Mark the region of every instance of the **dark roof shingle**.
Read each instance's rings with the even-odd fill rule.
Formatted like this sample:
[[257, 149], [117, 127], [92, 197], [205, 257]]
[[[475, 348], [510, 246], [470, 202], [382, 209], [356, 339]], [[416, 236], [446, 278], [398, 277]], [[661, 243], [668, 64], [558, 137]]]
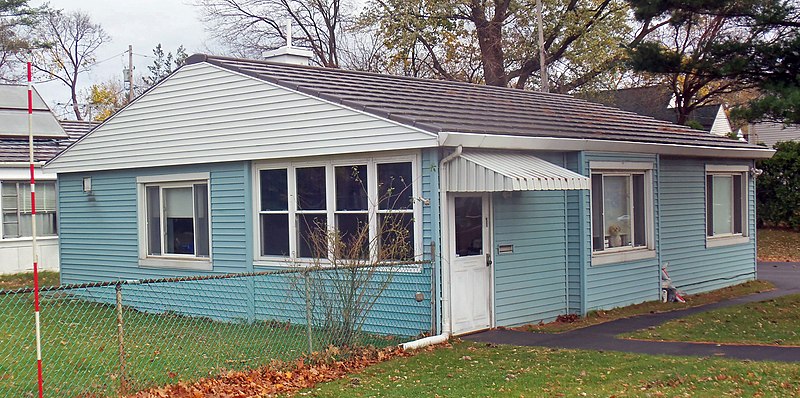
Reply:
[[[48, 138], [34, 138], [34, 155], [35, 161], [40, 162], [48, 161], [99, 124], [98, 122], [80, 121], [59, 121], [62, 127], [69, 137], [64, 139]], [[2, 137], [0, 140], [0, 162], [29, 162], [29, 142], [27, 137]]]
[[186, 64], [206, 62], [219, 67], [244, 74], [294, 90], [432, 132], [454, 132], [520, 136], [583, 139], [703, 146], [721, 148], [756, 148], [749, 144], [700, 132], [696, 130], [563, 94], [545, 93], [448, 81], [432, 80], [345, 70], [283, 64], [252, 60], [196, 54], [188, 58]]

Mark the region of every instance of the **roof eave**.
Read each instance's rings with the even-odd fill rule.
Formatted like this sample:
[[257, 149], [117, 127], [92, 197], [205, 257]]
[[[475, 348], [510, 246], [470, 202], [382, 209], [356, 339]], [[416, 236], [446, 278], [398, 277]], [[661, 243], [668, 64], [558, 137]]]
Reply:
[[439, 134], [439, 145], [448, 147], [460, 145], [467, 148], [503, 149], [516, 150], [575, 151], [619, 152], [638, 153], [649, 153], [665, 155], [696, 157], [754, 159], [766, 159], [772, 157], [776, 150], [765, 148], [730, 148], [694, 145], [634, 142], [626, 141], [582, 139], [547, 137], [534, 137], [453, 132], [443, 132]]

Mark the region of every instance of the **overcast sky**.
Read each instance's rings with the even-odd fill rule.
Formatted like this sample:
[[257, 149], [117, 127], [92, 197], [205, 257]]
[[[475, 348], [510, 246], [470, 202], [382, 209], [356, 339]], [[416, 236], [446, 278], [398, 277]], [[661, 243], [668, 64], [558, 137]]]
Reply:
[[[92, 68], [92, 72], [82, 75], [79, 79], [81, 88], [85, 89], [94, 83], [106, 81], [112, 78], [122, 81], [122, 70], [128, 63], [127, 49], [129, 44], [133, 46], [135, 74], [148, 74], [147, 66], [153, 63], [152, 50], [160, 42], [165, 52], [174, 52], [179, 45], [183, 45], [189, 54], [206, 51], [207, 35], [199, 18], [199, 8], [191, 4], [189, 0], [49, 0], [50, 7], [67, 11], [80, 10], [90, 15], [94, 22], [99, 23], [112, 38], [110, 42], [102, 45], [97, 53], [97, 60], [102, 62]], [[75, 119], [73, 114], [65, 114], [62, 107], [55, 104], [69, 102], [69, 89], [60, 82], [36, 83], [36, 88], [41, 94], [57, 115]], [[40, 5], [46, 1], [31, 0], [30, 5]]]

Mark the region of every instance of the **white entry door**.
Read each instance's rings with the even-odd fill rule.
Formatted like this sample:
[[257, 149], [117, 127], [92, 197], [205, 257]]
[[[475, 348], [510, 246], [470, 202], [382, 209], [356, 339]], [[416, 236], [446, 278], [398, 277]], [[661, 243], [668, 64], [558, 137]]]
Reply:
[[491, 294], [492, 261], [489, 238], [489, 202], [487, 195], [473, 195], [451, 197], [450, 208], [451, 307], [453, 334], [461, 334], [489, 328], [491, 324], [492, 299]]

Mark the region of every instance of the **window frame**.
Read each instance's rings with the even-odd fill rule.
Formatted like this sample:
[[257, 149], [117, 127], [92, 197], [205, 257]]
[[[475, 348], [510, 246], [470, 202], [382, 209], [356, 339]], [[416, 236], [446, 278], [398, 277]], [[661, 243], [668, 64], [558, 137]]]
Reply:
[[[209, 271], [213, 269], [213, 242], [211, 207], [211, 192], [210, 173], [187, 173], [183, 174], [156, 175], [152, 176], [141, 176], [136, 178], [137, 188], [137, 203], [139, 267], [170, 268]], [[163, 230], [161, 238], [162, 254], [158, 255], [148, 254], [149, 238], [148, 234], [147, 205], [146, 188], [155, 186], [159, 187], [161, 201], [159, 205], [160, 217], [163, 225], [164, 214], [163, 205], [163, 189], [192, 187], [196, 184], [207, 184], [207, 193], [208, 247], [208, 257], [199, 257], [195, 254], [191, 255], [185, 254], [163, 253], [164, 247]], [[196, 215], [194, 197], [193, 193], [192, 206], [193, 219]]]
[[[652, 258], [656, 258], [655, 240], [654, 193], [654, 164], [649, 162], [620, 162], [590, 161], [589, 177], [597, 173], [603, 176], [623, 176], [629, 178], [628, 183], [631, 195], [629, 209], [630, 213], [633, 214], [634, 199], [633, 182], [633, 175], [643, 175], [644, 224], [645, 232], [645, 246], [629, 247], [605, 248], [601, 251], [594, 251], [594, 205], [592, 201], [593, 195], [590, 188], [589, 199], [589, 213], [590, 233], [589, 246], [591, 253], [591, 266], [620, 263]], [[631, 234], [631, 240], [635, 239], [633, 228]], [[605, 198], [605, 192], [601, 192], [602, 197]], [[633, 227], [635, 222], [630, 222]]]
[[[42, 231], [37, 229], [37, 240], [46, 239], [57, 239], [59, 230], [58, 209], [58, 188], [56, 180], [37, 180], [36, 186], [41, 186], [52, 183], [55, 206], [53, 211], [43, 211], [41, 206], [37, 206], [36, 212], [37, 216], [47, 214], [53, 214], [55, 218], [55, 231], [51, 234], [42, 234]], [[29, 186], [30, 181], [15, 179], [0, 180], [0, 197], [3, 185], [13, 184], [15, 185], [17, 204], [16, 206], [17, 228], [18, 235], [20, 230], [20, 221], [22, 215], [32, 214], [31, 213], [22, 211], [22, 199], [20, 196], [20, 186]], [[6, 222], [5, 217], [6, 211], [2, 206], [2, 202], [0, 199], [0, 241], [23, 241], [32, 239], [32, 235], [22, 235], [14, 237], [5, 237], [4, 231]], [[36, 199], [38, 205], [43, 198], [42, 189], [38, 189]]]
[[[704, 208], [705, 230], [704, 235], [707, 248], [749, 243], [750, 239], [749, 223], [750, 219], [749, 215], [750, 197], [750, 167], [743, 165], [727, 165], [707, 164], [705, 169], [704, 180]], [[710, 218], [708, 213], [709, 201], [709, 188], [714, 189], [708, 185], [708, 176], [727, 176], [732, 177], [737, 176], [741, 176], [741, 192], [739, 193], [741, 200], [741, 233], [729, 233], [708, 235], [709, 223], [713, 226], [713, 213]], [[731, 201], [735, 198], [735, 191], [732, 191]], [[731, 221], [733, 224], [735, 215], [731, 216]], [[735, 208], [734, 203], [731, 203], [731, 209]], [[730, 230], [735, 230], [732, 225]]]
[[[381, 212], [378, 208], [378, 164], [395, 163], [411, 163], [412, 209], [409, 213], [413, 216], [414, 249], [414, 261], [420, 260], [423, 256], [422, 224], [422, 206], [419, 200], [422, 188], [420, 175], [418, 154], [402, 155], [347, 157], [341, 157], [301, 161], [274, 161], [254, 162], [252, 179], [254, 188], [252, 197], [253, 229], [254, 266], [271, 267], [313, 266], [314, 259], [298, 257], [297, 226], [293, 220], [297, 215], [297, 204], [296, 169], [308, 167], [325, 167], [326, 185], [326, 220], [329, 230], [335, 227], [336, 214], [350, 212], [336, 210], [335, 167], [367, 165], [367, 194], [370, 241], [375, 241], [378, 229], [378, 216]], [[261, 244], [262, 233], [259, 216], [270, 213], [261, 211], [260, 171], [282, 169], [287, 170], [287, 188], [289, 224], [289, 256], [260, 255], [262, 251]], [[377, 244], [370, 248], [370, 259], [377, 259]], [[403, 267], [403, 269], [422, 270], [419, 265]], [[320, 265], [331, 264], [328, 258], [318, 260]], [[332, 255], [330, 248], [328, 255]]]

